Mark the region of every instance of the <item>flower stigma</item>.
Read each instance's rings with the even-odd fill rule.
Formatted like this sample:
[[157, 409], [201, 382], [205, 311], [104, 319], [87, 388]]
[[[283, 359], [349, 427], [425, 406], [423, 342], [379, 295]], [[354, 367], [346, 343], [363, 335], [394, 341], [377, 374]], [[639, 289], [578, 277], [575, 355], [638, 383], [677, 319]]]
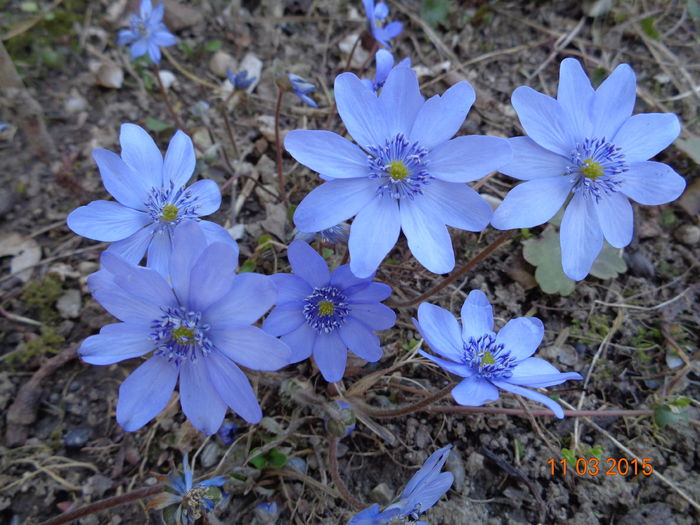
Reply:
[[604, 175], [604, 169], [602, 165], [598, 162], [592, 159], [593, 158], [589, 158], [584, 160], [580, 168], [581, 173], [586, 177], [592, 180], [595, 180]]
[[389, 174], [392, 179], [397, 181], [405, 179], [410, 173], [409, 169], [406, 166], [401, 160], [394, 160], [389, 163], [387, 170]]
[[335, 306], [329, 301], [320, 301], [318, 304], [318, 312], [320, 316], [328, 316], [333, 314], [335, 310]]
[[172, 204], [168, 203], [169, 204], [164, 205], [161, 212], [161, 220], [165, 222], [171, 222], [177, 219], [179, 210], [178, 207]]

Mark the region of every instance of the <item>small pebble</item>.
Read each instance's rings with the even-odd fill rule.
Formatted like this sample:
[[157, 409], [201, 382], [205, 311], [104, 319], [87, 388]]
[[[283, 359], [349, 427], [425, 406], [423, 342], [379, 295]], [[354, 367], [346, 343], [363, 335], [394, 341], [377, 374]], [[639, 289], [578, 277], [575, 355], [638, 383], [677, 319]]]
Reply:
[[80, 427], [70, 430], [64, 437], [64, 445], [68, 448], [82, 448], [88, 441], [90, 439], [91, 431], [89, 428]]
[[674, 235], [677, 240], [684, 244], [688, 246], [693, 246], [697, 245], [700, 240], [700, 227], [693, 225], [687, 224], [678, 228]]
[[372, 489], [370, 496], [372, 500], [382, 505], [390, 503], [393, 497], [393, 493], [389, 487], [384, 483], [380, 483]]
[[209, 442], [205, 447], [202, 452], [200, 458], [200, 462], [203, 468], [207, 469], [215, 465], [218, 461], [221, 456], [222, 451], [218, 444], [214, 442]]
[[66, 319], [75, 318], [79, 316], [81, 308], [81, 294], [79, 290], [75, 289], [69, 289], [57, 300], [56, 306], [62, 318]]

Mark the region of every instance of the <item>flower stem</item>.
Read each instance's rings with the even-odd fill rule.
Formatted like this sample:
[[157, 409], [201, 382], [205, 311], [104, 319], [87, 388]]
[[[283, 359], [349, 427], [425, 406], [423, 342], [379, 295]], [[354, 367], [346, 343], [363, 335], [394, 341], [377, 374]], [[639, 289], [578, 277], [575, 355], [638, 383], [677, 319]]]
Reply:
[[366, 507], [351, 493], [341, 478], [338, 470], [337, 451], [337, 437], [329, 434], [329, 462], [331, 477], [338, 490], [345, 501], [352, 507], [357, 510], [361, 510]]
[[280, 87], [278, 90], [278, 94], [275, 113], [275, 131], [276, 153], [276, 158], [278, 181], [279, 196], [284, 204], [288, 204], [285, 187], [282, 160], [282, 153], [280, 137], [280, 117], [282, 101], [284, 93], [284, 90]]
[[[427, 411], [431, 413], [477, 413], [494, 414], [513, 415], [527, 417], [528, 414], [522, 409], [492, 407], [476, 406], [438, 406], [428, 408]], [[613, 410], [564, 410], [565, 417], [628, 417], [653, 416], [653, 410], [631, 410], [615, 409]], [[551, 410], [547, 409], [528, 409], [529, 414], [533, 416], [550, 416], [555, 417]]]
[[455, 271], [448, 277], [419, 296], [406, 302], [396, 303], [392, 304], [393, 307], [407, 307], [412, 306], [429, 298], [443, 289], [451, 283], [461, 277], [493, 253], [499, 246], [507, 241], [511, 236], [514, 230], [508, 230], [504, 232], [461, 268]]
[[448, 395], [458, 383], [449, 383], [445, 388], [415, 403], [392, 409], [384, 409], [376, 408], [362, 402], [359, 408], [363, 413], [375, 418], [390, 418], [402, 416], [414, 413], [438, 401]]
[[39, 525], [60, 525], [69, 523], [83, 517], [130, 502], [163, 492], [163, 485], [157, 485], [155, 486], [142, 488], [125, 494], [104, 499], [64, 513], [56, 517], [43, 522]]
[[160, 75], [159, 65], [154, 63], [153, 65], [156, 79], [160, 90], [161, 95], [165, 103], [170, 114], [178, 129], [186, 132], [185, 128], [179, 117], [175, 111], [165, 88], [163, 84]]
[[237, 160], [240, 160], [240, 155], [230, 122], [225, 109], [222, 105], [219, 109], [220, 114], [224, 122], [228, 139], [232, 146], [235, 155]]

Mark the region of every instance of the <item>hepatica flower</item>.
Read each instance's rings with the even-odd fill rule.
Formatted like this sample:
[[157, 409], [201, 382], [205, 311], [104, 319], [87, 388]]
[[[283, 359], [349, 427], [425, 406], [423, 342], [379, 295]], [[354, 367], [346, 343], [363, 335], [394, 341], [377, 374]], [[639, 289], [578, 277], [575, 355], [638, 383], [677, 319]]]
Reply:
[[289, 363], [290, 351], [286, 344], [251, 325], [273, 305], [277, 295], [274, 285], [269, 277], [251, 273], [234, 274], [238, 250], [229, 244], [216, 242], [209, 244], [199, 225], [191, 222], [182, 224], [175, 231], [173, 241], [174, 256], [171, 260], [170, 271], [171, 284], [155, 270], [130, 264], [108, 251], [102, 255], [102, 269], [88, 279], [88, 285], [95, 299], [121, 322], [107, 325], [96, 335], [89, 337], [82, 343], [79, 353], [83, 360], [91, 364], [104, 365], [151, 354], [121, 385], [116, 410], [117, 422], [129, 432], [139, 429], [165, 408], [179, 379], [180, 400], [184, 413], [196, 428], [210, 436], [220, 428], [228, 406], [249, 423], [258, 423], [262, 415], [253, 390], [238, 364], [254, 370], [276, 370]]
[[291, 90], [296, 95], [305, 103], [313, 108], [317, 108], [318, 106], [314, 99], [309, 96], [309, 94], [316, 90], [315, 86], [298, 75], [290, 73], [288, 77], [291, 83]]
[[492, 308], [483, 292], [474, 289], [469, 295], [461, 310], [462, 324], [461, 331], [457, 321], [448, 311], [428, 303], [421, 303], [418, 312], [418, 320], [414, 323], [432, 350], [442, 357], [437, 357], [420, 350], [421, 354], [450, 372], [464, 378], [452, 391], [452, 396], [460, 405], [479, 406], [499, 398], [499, 389], [518, 394], [546, 405], [559, 419], [564, 417], [562, 407], [549, 397], [524, 387], [538, 388], [557, 385], [567, 380], [583, 378], [577, 373], [560, 373], [556, 368], [540, 358], [531, 357], [541, 342], [544, 332], [543, 324], [538, 318], [522, 317], [509, 321], [497, 334], [493, 330], [493, 317]]
[[392, 293], [388, 285], [372, 282], [373, 276], [361, 280], [352, 274], [348, 265], [340, 266], [331, 274], [325, 260], [306, 243], [297, 239], [288, 246], [288, 257], [294, 274], [277, 273], [270, 277], [278, 288], [276, 307], [263, 322], [263, 330], [278, 337], [291, 348], [291, 363], [302, 361], [312, 355], [324, 378], [329, 382], [339, 381], [344, 375], [348, 349], [363, 359], [372, 362], [378, 361], [382, 354], [378, 338], [373, 331], [387, 329], [394, 325], [396, 318], [395, 312], [380, 303]]
[[[393, 55], [388, 51], [384, 49], [379, 49], [375, 54], [375, 64], [376, 64], [374, 80], [366, 79], [361, 79], [364, 85], [376, 92], [382, 88], [391, 70], [394, 66], [395, 61]], [[407, 57], [397, 64], [396, 67], [410, 67], [410, 58]]]
[[451, 450], [451, 444], [436, 451], [429, 457], [421, 468], [411, 479], [402, 492], [399, 500], [380, 512], [379, 506], [375, 504], [359, 513], [351, 519], [348, 525], [383, 525], [404, 524], [427, 525], [427, 522], [417, 521], [420, 515], [433, 506], [450, 488], [454, 480], [453, 474], [449, 472], [441, 472]]
[[159, 63], [161, 56], [160, 47], [172, 46], [177, 42], [177, 38], [169, 32], [162, 20], [164, 13], [164, 3], [160, 3], [154, 9], [150, 0], [141, 0], [139, 13], [132, 14], [130, 21], [130, 28], [119, 31], [117, 41], [120, 46], [129, 45], [132, 59], [148, 54], [151, 59], [155, 64]]
[[390, 22], [388, 19], [389, 13], [389, 9], [386, 3], [380, 2], [375, 5], [374, 0], [363, 0], [363, 2], [372, 35], [379, 44], [388, 48], [391, 48], [390, 40], [399, 35], [402, 31], [402, 26], [401, 22], [395, 21]]
[[602, 247], [604, 237], [613, 247], [622, 248], [631, 242], [633, 231], [633, 210], [628, 198], [645, 205], [664, 204], [677, 198], [685, 188], [685, 180], [667, 165], [648, 160], [672, 143], [681, 131], [676, 115], [665, 113], [646, 113], [632, 116], [635, 101], [636, 83], [633, 70], [626, 64], [619, 65], [597, 90], [593, 89], [579, 62], [568, 57], [561, 64], [557, 100], [526, 87], [518, 87], [512, 95], [512, 103], [528, 136], [509, 139], [513, 149], [513, 161], [499, 170], [509, 175], [527, 181], [511, 190], [494, 214], [492, 224], [500, 229], [533, 227], [549, 220], [572, 195], [563, 216], [560, 233], [563, 270], [571, 279], [580, 280], [586, 276]]
[[235, 89], [240, 90], [244, 90], [248, 88], [257, 78], [253, 76], [248, 76], [248, 70], [243, 70], [237, 73], [235, 73], [230, 69], [227, 68], [226, 73], [229, 80]]
[[185, 188], [194, 170], [196, 161], [192, 140], [181, 131], [177, 131], [170, 143], [164, 159], [155, 143], [145, 130], [133, 124], [122, 124], [120, 134], [121, 156], [104, 149], [95, 149], [92, 154], [98, 166], [105, 188], [117, 201], [94, 201], [73, 211], [67, 218], [67, 224], [76, 234], [92, 239], [114, 243], [106, 250], [136, 264], [148, 253], [148, 266], [165, 274], [168, 268], [172, 247], [172, 231], [179, 223], [197, 221], [210, 241], [217, 241], [235, 244], [232, 238], [220, 225], [207, 221], [201, 221], [200, 217], [213, 213], [220, 207], [221, 197], [217, 184], [210, 180], [201, 180]]
[[419, 90], [416, 74], [408, 67], [392, 68], [379, 96], [352, 73], [342, 73], [335, 80], [335, 96], [340, 116], [356, 144], [332, 132], [319, 130], [294, 130], [286, 135], [285, 147], [294, 158], [328, 180], [308, 194], [295, 211], [294, 220], [300, 231], [319, 231], [356, 216], [351, 227], [349, 242], [351, 272], [362, 278], [370, 276], [397, 241], [400, 230], [406, 235], [409, 247], [417, 260], [432, 272], [445, 274], [454, 268], [454, 254], [446, 225], [470, 231], [481, 231], [488, 223], [492, 214], [490, 206], [473, 190], [463, 183], [478, 179], [508, 162], [512, 156], [506, 139], [486, 136], [462, 136], [449, 140], [459, 130], [475, 97], [472, 87], [464, 81], [453, 86], [443, 95], [424, 100]]

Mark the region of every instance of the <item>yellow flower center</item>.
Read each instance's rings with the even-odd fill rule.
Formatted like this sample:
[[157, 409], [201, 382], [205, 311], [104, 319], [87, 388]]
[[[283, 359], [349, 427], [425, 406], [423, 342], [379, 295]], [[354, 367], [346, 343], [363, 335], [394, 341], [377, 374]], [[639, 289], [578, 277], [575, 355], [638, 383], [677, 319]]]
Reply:
[[320, 301], [318, 304], [318, 312], [320, 316], [329, 316], [333, 314], [335, 310], [335, 306], [331, 302], [327, 301]]
[[599, 163], [590, 158], [584, 161], [580, 169], [580, 170], [584, 176], [592, 180], [596, 180], [604, 174], [604, 170], [603, 166]]
[[482, 357], [481, 361], [482, 365], [490, 365], [495, 364], [495, 360], [491, 352], [489, 351], [485, 351]]
[[176, 329], [172, 331], [172, 336], [178, 343], [182, 344], [186, 344], [191, 342], [194, 338], [194, 329], [181, 326]]
[[399, 181], [404, 179], [410, 174], [409, 170], [403, 162], [399, 160], [393, 160], [389, 165], [388, 170], [390, 177], [394, 180]]
[[161, 215], [161, 220], [167, 222], [171, 222], [177, 219], [179, 210], [178, 207], [172, 204], [167, 204], [162, 208]]

